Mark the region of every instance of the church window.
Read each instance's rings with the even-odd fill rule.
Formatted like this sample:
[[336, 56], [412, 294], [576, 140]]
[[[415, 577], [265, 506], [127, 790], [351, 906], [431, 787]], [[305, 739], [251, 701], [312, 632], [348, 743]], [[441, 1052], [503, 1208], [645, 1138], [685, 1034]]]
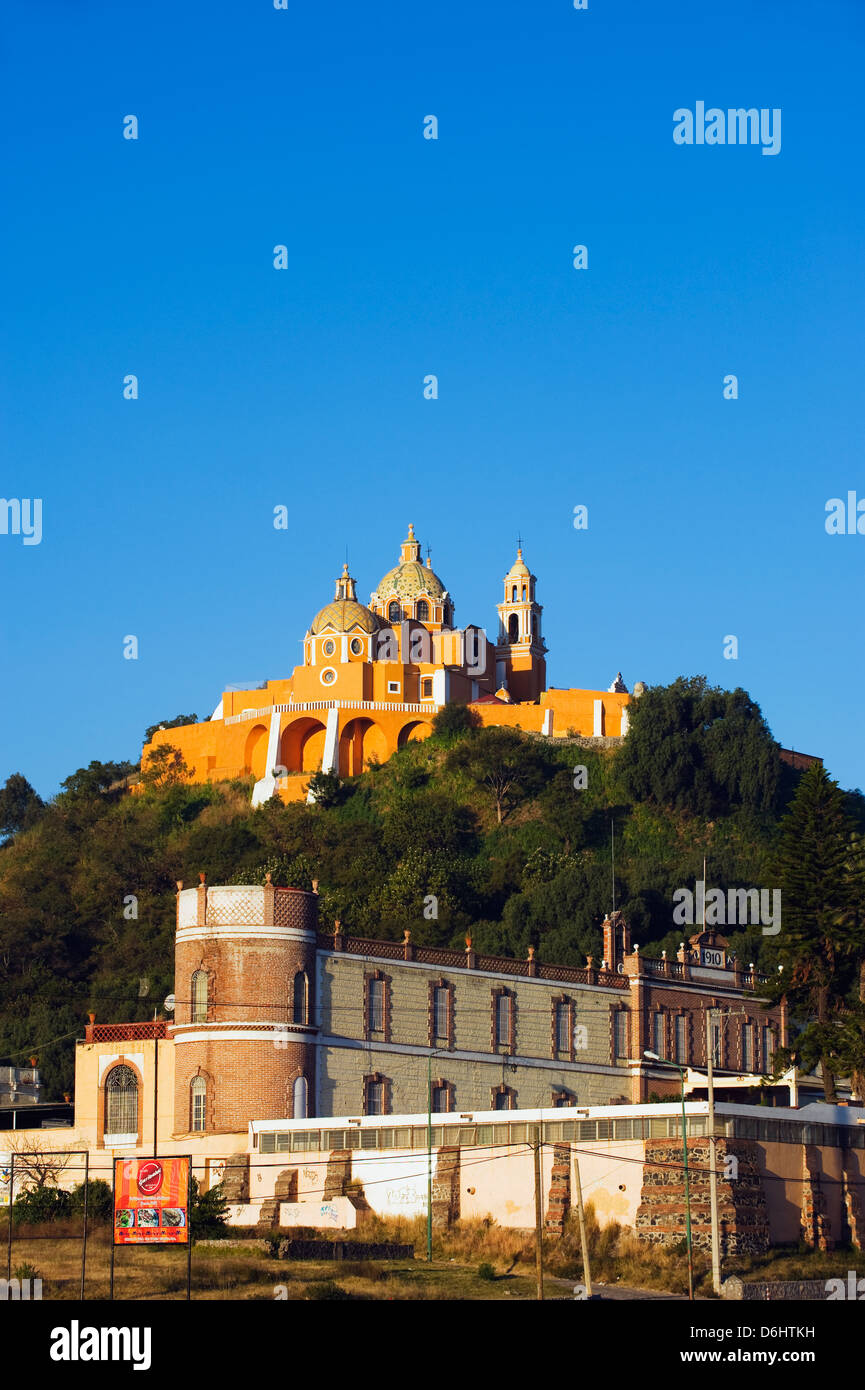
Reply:
[[522, 587], [522, 600], [525, 601], [526, 599], [526, 587], [524, 584]]
[[203, 1132], [206, 1127], [206, 1079], [199, 1075], [193, 1079], [190, 1089], [191, 1095], [191, 1131], [196, 1132]]
[[392, 623], [400, 623], [402, 616], [401, 604], [397, 601], [391, 601], [388, 606], [388, 621]]
[[363, 650], [363, 641], [359, 638], [356, 637], [351, 640], [350, 647], [351, 653], [356, 656], [361, 654]]
[[512, 601], [516, 603], [517, 599], [518, 589], [516, 585], [512, 585]]
[[421, 599], [417, 605], [417, 619], [422, 622], [427, 622], [429, 619], [429, 605], [425, 600]]
[[207, 1022], [208, 998], [208, 981], [207, 972], [203, 970], [198, 970], [193, 973], [191, 984], [192, 1016], [191, 1021], [195, 1023]]
[[332, 668], [325, 668], [321, 673], [320, 679], [322, 683], [328, 685], [334, 683], [336, 679], [336, 671]]
[[517, 614], [511, 614], [508, 621], [508, 639], [510, 643], [517, 643], [519, 640], [519, 620]]
[[111, 1069], [107, 1078], [105, 1090], [105, 1099], [104, 1134], [108, 1136], [138, 1134], [138, 1083], [134, 1072], [127, 1065], [118, 1065]]
[[323, 654], [326, 656], [332, 656], [335, 651], [335, 643], [333, 639], [327, 639], [323, 644]]

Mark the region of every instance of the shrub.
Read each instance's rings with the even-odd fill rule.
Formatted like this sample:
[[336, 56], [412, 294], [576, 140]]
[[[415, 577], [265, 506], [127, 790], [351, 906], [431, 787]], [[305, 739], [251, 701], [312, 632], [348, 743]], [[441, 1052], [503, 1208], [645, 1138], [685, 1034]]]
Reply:
[[487, 1262], [482, 1262], [478, 1267], [477, 1272], [477, 1276], [480, 1280], [487, 1281], [494, 1281], [496, 1278], [496, 1273], [493, 1265]]
[[12, 1210], [14, 1224], [30, 1224], [35, 1225], [55, 1222], [67, 1218], [71, 1213], [71, 1195], [63, 1189], [47, 1187], [29, 1189], [19, 1195], [15, 1200]]
[[311, 1283], [307, 1286], [306, 1293], [307, 1299], [317, 1301], [343, 1301], [351, 1299], [351, 1295], [332, 1279], [324, 1281]]
[[70, 1212], [83, 1215], [84, 1209], [85, 1185], [87, 1190], [87, 1202], [88, 1220], [101, 1221], [110, 1221], [112, 1216], [113, 1198], [111, 1186], [102, 1179], [91, 1179], [86, 1183], [76, 1184], [70, 1196]]
[[205, 1193], [201, 1193], [198, 1180], [192, 1175], [190, 1185], [189, 1224], [190, 1235], [193, 1240], [224, 1238], [228, 1234], [227, 1219], [227, 1203], [224, 1197], [222, 1184], [216, 1184]]

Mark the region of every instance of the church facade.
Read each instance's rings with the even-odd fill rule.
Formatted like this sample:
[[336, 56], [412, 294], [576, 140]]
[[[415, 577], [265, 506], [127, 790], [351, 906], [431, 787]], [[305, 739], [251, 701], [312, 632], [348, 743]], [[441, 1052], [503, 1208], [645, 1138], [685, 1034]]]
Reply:
[[310, 774], [319, 771], [355, 776], [374, 760], [383, 762], [407, 742], [428, 737], [435, 712], [450, 702], [471, 706], [482, 724], [508, 726], [552, 737], [572, 735], [620, 739], [626, 732], [629, 694], [619, 675], [608, 690], [547, 689], [542, 610], [536, 595], [537, 579], [524, 561], [521, 548], [504, 578], [495, 643], [478, 626], [454, 627], [454, 597], [430, 565], [410, 524], [396, 564], [385, 573], [366, 605], [359, 601], [347, 564], [336, 581], [334, 597], [315, 614], [303, 639], [303, 660], [286, 679], [269, 680], [256, 689], [226, 690], [209, 720], [158, 731], [143, 752], [143, 763], [163, 743], [179, 749], [193, 781], [213, 781], [253, 775], [255, 805], [277, 793], [284, 801], [303, 799]]

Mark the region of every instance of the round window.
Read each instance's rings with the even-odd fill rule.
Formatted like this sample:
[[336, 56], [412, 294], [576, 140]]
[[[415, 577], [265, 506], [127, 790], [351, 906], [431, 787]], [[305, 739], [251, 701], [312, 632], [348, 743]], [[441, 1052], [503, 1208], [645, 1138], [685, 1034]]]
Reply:
[[359, 638], [356, 637], [351, 640], [350, 647], [351, 653], [356, 656], [361, 654], [363, 650], [363, 641]]
[[335, 682], [336, 678], [336, 671], [332, 668], [325, 668], [321, 673], [320, 679], [323, 684], [329, 685]]
[[333, 639], [327, 639], [323, 644], [322, 650], [324, 655], [331, 656], [335, 653], [335, 643]]

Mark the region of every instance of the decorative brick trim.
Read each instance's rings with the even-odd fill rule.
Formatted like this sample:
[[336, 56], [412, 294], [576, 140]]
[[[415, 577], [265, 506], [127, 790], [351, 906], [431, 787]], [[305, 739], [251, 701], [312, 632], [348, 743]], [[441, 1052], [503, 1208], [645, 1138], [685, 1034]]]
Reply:
[[[187, 1077], [186, 1084], [188, 1103], [188, 1130], [189, 1134], [211, 1131], [215, 1129], [215, 1105], [214, 1082], [211, 1074], [200, 1066]], [[203, 1078], [206, 1084], [205, 1101], [205, 1131], [193, 1131], [193, 1108], [192, 1083], [199, 1076]]]
[[[291, 998], [288, 1011], [291, 1023], [297, 1023], [303, 1026], [309, 1026], [310, 1016], [310, 980], [309, 973], [301, 964], [291, 977]], [[303, 1019], [295, 1019], [295, 985], [298, 975], [304, 976]]]
[[497, 1110], [496, 1099], [499, 1095], [508, 1097], [508, 1104], [503, 1108], [513, 1110], [517, 1109], [516, 1100], [516, 1092], [514, 1088], [507, 1086], [504, 1082], [499, 1085], [491, 1088], [491, 1110]]
[[[563, 993], [551, 999], [551, 1060], [565, 1059], [572, 1062], [576, 1060], [575, 1047], [576, 1004], [572, 997]], [[557, 1048], [557, 1014], [559, 1006], [565, 1006], [567, 1010], [567, 1027], [568, 1047], [562, 1051]]]
[[455, 991], [453, 983], [442, 977], [430, 982], [428, 988], [428, 1038], [430, 1047], [435, 1047], [438, 1042], [442, 1041], [441, 1036], [436, 1034], [435, 1027], [435, 992], [438, 988], [447, 990], [446, 1021], [447, 1032], [445, 1041], [448, 1049], [453, 1049], [455, 1045]]
[[379, 969], [364, 973], [364, 1040], [370, 1040], [373, 1036], [373, 1031], [371, 1027], [371, 982], [376, 981], [383, 982], [383, 1030], [374, 1030], [382, 1033], [382, 1040], [388, 1043], [392, 1041], [391, 1032], [392, 1019], [391, 978]]
[[565, 1088], [559, 1087], [553, 1087], [551, 1090], [551, 1106], [554, 1108], [564, 1105], [568, 1105], [576, 1103], [577, 1098], [576, 1093]]
[[[491, 1051], [495, 1053], [505, 1051], [513, 1055], [516, 1049], [516, 999], [515, 992], [511, 989], [505, 986], [492, 988], [491, 993]], [[510, 1005], [508, 1011], [508, 1038], [504, 1044], [499, 1044], [497, 1040], [497, 1018], [498, 1000], [503, 997], [510, 998]]]
[[[620, 1060], [625, 1060], [629, 1057], [631, 1048], [631, 1039], [630, 1034], [631, 1022], [630, 1011], [625, 1004], [617, 1002], [609, 1007], [609, 1034], [610, 1060], [613, 1065]], [[616, 1029], [617, 1019], [620, 1014], [624, 1014], [626, 1018], [625, 1031], [625, 1050], [624, 1059], [618, 1056], [616, 1050]]]
[[431, 1098], [436, 1089], [444, 1089], [446, 1096], [446, 1102], [443, 1113], [452, 1113], [455, 1109], [455, 1084], [444, 1078], [437, 1078], [432, 1080], [431, 1087]]
[[[107, 1082], [112, 1072], [119, 1066], [126, 1066], [134, 1073], [137, 1083], [137, 1144], [141, 1145], [143, 1140], [144, 1083], [142, 1074], [138, 1066], [129, 1058], [122, 1054], [113, 1060], [106, 1070], [98, 1087], [97, 1136], [97, 1146], [102, 1147], [104, 1143], [105, 1109]], [[154, 1041], [154, 1048], [158, 1047], [158, 1041]]]
[[363, 1115], [370, 1115], [368, 1099], [370, 1085], [381, 1083], [383, 1087], [383, 1095], [382, 1114], [392, 1114], [392, 1083], [391, 1079], [380, 1073], [363, 1075]]

